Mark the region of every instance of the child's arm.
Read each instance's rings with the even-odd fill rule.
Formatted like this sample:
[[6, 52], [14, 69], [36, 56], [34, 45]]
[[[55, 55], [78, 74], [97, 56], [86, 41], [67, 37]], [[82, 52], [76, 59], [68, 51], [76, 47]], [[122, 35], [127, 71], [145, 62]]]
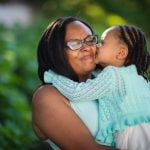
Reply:
[[148, 87], [150, 90], [150, 81], [148, 81]]
[[99, 98], [103, 96], [109, 96], [112, 92], [112, 90], [116, 90], [115, 88], [116, 83], [115, 85], [116, 81], [117, 83], [116, 78], [117, 78], [115, 74], [116, 70], [114, 67], [106, 67], [96, 78], [92, 79], [89, 79], [85, 82], [80, 82], [82, 83], [75, 82], [63, 76], [56, 74], [52, 71], [45, 72], [44, 77], [45, 82], [50, 83], [51, 83], [65, 96], [71, 101], [77, 101], [94, 100]]

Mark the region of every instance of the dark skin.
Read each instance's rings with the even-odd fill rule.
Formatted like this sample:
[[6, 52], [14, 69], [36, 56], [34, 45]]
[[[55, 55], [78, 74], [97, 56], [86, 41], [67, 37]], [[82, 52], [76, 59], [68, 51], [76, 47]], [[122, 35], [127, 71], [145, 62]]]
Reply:
[[[50, 139], [63, 150], [112, 150], [113, 148], [100, 145], [96, 143], [93, 137], [88, 129], [78, 116], [75, 113], [71, 107], [69, 101], [55, 88], [50, 85], [44, 85], [37, 89], [33, 96], [32, 105], [32, 120], [33, 128], [37, 136], [42, 140]], [[74, 70], [77, 74], [80, 81], [84, 81], [90, 76], [90, 72], [96, 67], [94, 62], [96, 47], [94, 46], [90, 46], [84, 45], [83, 48], [74, 52], [66, 49], [69, 62]], [[67, 25], [66, 41], [70, 39], [83, 39], [88, 36], [92, 34], [90, 30], [86, 26], [79, 22], [75, 22]]]
[[[46, 85], [41, 87], [35, 92], [35, 93], [33, 97], [33, 104], [32, 102], [33, 110], [33, 130], [34, 128], [36, 134], [41, 140], [45, 140], [49, 138], [53, 141], [58, 145], [64, 150], [84, 150], [82, 149], [91, 150], [112, 150], [113, 148], [108, 147], [97, 144], [94, 140], [90, 132], [89, 131], [82, 122], [78, 116], [74, 113], [65, 97], [59, 93], [59, 91], [50, 85]], [[56, 129], [58, 130], [53, 130]]]

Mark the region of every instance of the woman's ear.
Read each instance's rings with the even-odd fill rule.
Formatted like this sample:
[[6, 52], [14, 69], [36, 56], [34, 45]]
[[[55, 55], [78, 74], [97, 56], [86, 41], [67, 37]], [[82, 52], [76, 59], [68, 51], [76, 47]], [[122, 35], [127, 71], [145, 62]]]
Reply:
[[122, 60], [126, 59], [126, 58], [128, 54], [128, 49], [126, 45], [120, 45], [120, 47], [116, 57], [118, 57], [116, 58]]

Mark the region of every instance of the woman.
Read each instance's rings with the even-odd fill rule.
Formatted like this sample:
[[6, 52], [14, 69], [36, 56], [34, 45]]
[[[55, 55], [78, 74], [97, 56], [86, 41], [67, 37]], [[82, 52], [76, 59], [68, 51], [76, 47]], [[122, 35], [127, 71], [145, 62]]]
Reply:
[[[53, 22], [44, 32], [38, 46], [38, 71], [39, 77], [43, 84], [34, 94], [33, 99], [33, 128], [37, 136], [41, 139], [45, 140], [50, 139], [51, 146], [55, 149], [58, 149], [57, 144], [61, 149], [76, 150], [95, 150], [112, 149], [110, 148], [99, 145], [95, 142], [93, 137], [96, 136], [97, 131], [98, 127], [98, 109], [97, 100], [93, 101], [76, 103], [69, 102], [64, 96], [59, 93], [60, 92], [50, 85], [45, 85], [43, 77], [44, 71], [51, 69], [57, 73], [65, 76], [73, 80], [78, 82], [85, 81], [89, 78], [93, 78], [91, 72], [95, 69], [95, 65], [94, 60], [96, 48], [97, 38], [93, 31], [89, 25], [83, 21], [73, 17], [62, 17]], [[75, 41], [75, 45], [71, 47], [65, 43], [69, 41]], [[52, 140], [56, 145], [51, 142]]]

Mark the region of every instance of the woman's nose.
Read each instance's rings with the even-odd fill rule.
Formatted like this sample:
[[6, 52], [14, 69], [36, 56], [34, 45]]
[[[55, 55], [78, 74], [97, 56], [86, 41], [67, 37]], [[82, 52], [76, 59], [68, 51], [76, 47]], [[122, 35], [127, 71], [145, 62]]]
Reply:
[[90, 46], [84, 43], [81, 49], [81, 51], [91, 51], [94, 47], [95, 49], [95, 45], [92, 45]]

